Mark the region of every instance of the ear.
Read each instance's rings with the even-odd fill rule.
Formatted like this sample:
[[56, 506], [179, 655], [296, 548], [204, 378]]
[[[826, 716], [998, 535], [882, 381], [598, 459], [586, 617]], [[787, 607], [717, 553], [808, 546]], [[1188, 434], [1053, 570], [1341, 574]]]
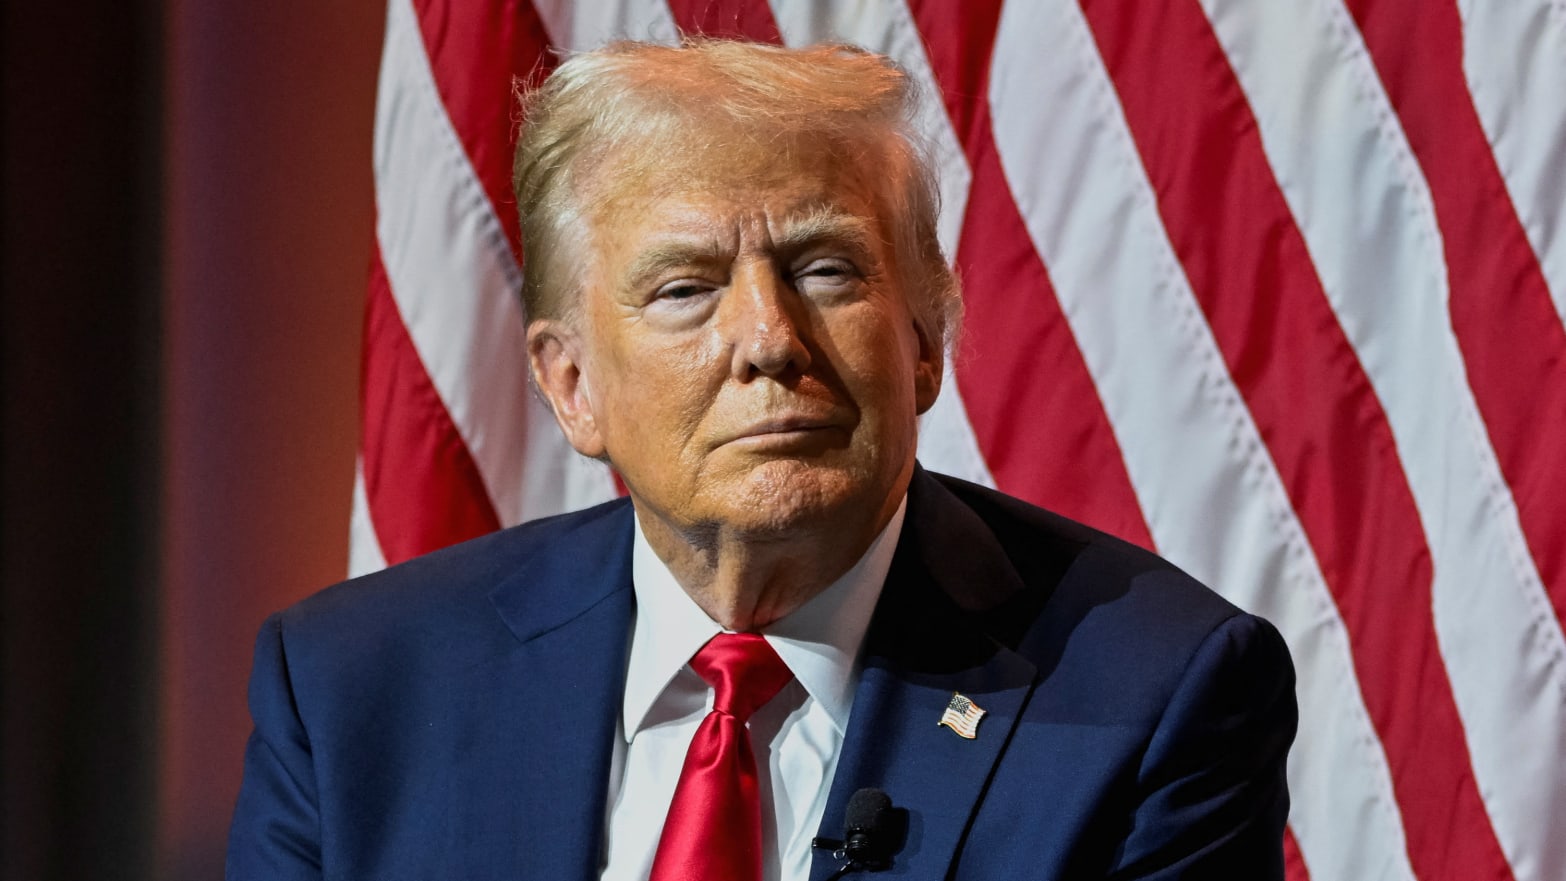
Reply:
[[540, 319], [529, 324], [527, 331], [528, 358], [533, 376], [568, 441], [577, 452], [591, 458], [603, 458], [606, 452], [593, 409], [592, 395], [588, 380], [583, 371], [583, 351], [581, 339], [576, 332], [563, 322], [555, 319]]
[[945, 351], [941, 340], [932, 338], [922, 323], [916, 321], [913, 326], [918, 343], [918, 359], [915, 370], [916, 413], [921, 415], [928, 411], [934, 404], [942, 387]]

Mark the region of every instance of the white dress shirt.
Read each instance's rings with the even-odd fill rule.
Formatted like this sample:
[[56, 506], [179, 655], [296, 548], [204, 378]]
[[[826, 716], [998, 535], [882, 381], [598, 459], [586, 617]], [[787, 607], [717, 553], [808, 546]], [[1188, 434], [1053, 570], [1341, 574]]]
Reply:
[[[904, 517], [906, 498], [863, 556], [847, 573], [796, 611], [761, 631], [796, 678], [750, 718], [749, 727], [758, 769], [762, 811], [764, 881], [807, 881], [812, 857], [811, 844], [823, 815], [858, 683], [860, 647], [889, 568]], [[698, 649], [723, 629], [692, 601], [647, 541], [637, 521], [633, 554], [633, 581], [636, 603], [623, 705], [609, 779], [606, 840], [601, 877], [605, 881], [643, 881], [647, 879], [690, 741], [713, 703], [713, 691], [686, 663]]]

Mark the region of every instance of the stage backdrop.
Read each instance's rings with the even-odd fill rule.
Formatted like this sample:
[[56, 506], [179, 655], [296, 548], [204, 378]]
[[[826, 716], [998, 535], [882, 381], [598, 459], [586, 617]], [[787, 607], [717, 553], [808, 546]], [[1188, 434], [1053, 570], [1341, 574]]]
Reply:
[[734, 34], [791, 45], [842, 39], [893, 56], [930, 96], [922, 124], [942, 176], [941, 238], [964, 278], [969, 317], [944, 395], [921, 425], [920, 456], [928, 467], [992, 485], [1158, 550], [1238, 604], [1277, 623], [1298, 663], [1301, 734], [1289, 764], [1291, 881], [1555, 881], [1566, 876], [1566, 496], [1566, 99], [1566, 6], [1551, 0], [1247, 0], [883, 2], [390, 0], [375, 133], [376, 250], [366, 305], [362, 434], [351, 563], [358, 573], [497, 528], [611, 498], [616, 488], [604, 467], [575, 458], [526, 382], [515, 208], [508, 181], [515, 116], [511, 79], [540, 76], [566, 52], [624, 36], [673, 42], [683, 33]]

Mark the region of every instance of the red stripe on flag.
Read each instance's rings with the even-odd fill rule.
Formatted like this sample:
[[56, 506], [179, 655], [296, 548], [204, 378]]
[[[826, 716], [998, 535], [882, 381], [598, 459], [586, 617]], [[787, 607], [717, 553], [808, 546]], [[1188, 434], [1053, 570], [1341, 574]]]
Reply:
[[1083, 5], [1151, 179], [1167, 230], [1230, 369], [1274, 460], [1349, 631], [1360, 687], [1388, 757], [1415, 873], [1425, 881], [1511, 878], [1511, 873], [1490, 825], [1470, 766], [1465, 739], [1434, 632], [1431, 593], [1431, 558], [1384, 412], [1320, 285], [1306, 248], [1268, 164], [1251, 109], [1201, 8], [1190, 0], [1153, 7], [1086, 0]]
[[1449, 283], [1451, 321], [1468, 370], [1468, 377], [1503, 473], [1517, 503], [1522, 529], [1558, 617], [1566, 623], [1566, 504], [1560, 492], [1566, 481], [1566, 329], [1557, 316], [1540, 266], [1508, 194], [1471, 97], [1463, 71], [1462, 26], [1456, 2], [1348, 2], [1429, 187], [1443, 239]]
[[378, 247], [373, 257], [366, 302], [362, 373], [362, 450], [364, 478], [370, 517], [388, 565], [499, 529], [499, 523], [476, 466], [420, 360], [391, 292]]
[[917, 21], [951, 118], [972, 167], [972, 181], [957, 258], [968, 309], [956, 375], [975, 435], [998, 486], [1005, 491], [1150, 548], [1152, 540], [1103, 405], [1049, 279], [1013, 199], [996, 150], [986, 93], [992, 48], [1000, 3], [947, 4], [914, 2], [909, 4]]
[[554, 56], [549, 53], [548, 36], [536, 11], [529, 0], [505, 0], [501, 2], [463, 3], [450, 0], [413, 0], [438, 93], [504, 231], [513, 254], [520, 259], [519, 224], [511, 180], [518, 108], [513, 96], [516, 80], [537, 81], [554, 67]]
[[774, 44], [782, 44], [780, 31], [770, 7], [765, 0], [729, 0], [725, 2], [710, 0], [669, 0], [668, 5], [675, 22], [683, 34], [715, 37], [742, 38]]
[[1283, 848], [1285, 871], [1285, 876], [1288, 881], [1310, 881], [1310, 876], [1297, 842], [1291, 828], [1286, 827], [1284, 831]]

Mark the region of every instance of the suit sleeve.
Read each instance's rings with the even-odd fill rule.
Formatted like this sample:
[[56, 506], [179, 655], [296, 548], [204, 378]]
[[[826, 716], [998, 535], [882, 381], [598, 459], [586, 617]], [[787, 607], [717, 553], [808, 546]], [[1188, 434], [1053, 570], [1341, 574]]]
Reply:
[[265, 622], [258, 636], [248, 700], [254, 727], [246, 748], [243, 779], [231, 827], [226, 864], [226, 881], [307, 881], [322, 879], [319, 803], [310, 744], [299, 713], [289, 675], [280, 616], [274, 615]]
[[1141, 797], [1109, 877], [1116, 880], [1171, 881], [1178, 879], [1283, 879], [1282, 839], [1289, 805], [1284, 763], [1297, 726], [1293, 667], [1281, 635], [1263, 619], [1241, 614], [1227, 620], [1207, 636], [1188, 665], [1150, 741], [1137, 776]]

